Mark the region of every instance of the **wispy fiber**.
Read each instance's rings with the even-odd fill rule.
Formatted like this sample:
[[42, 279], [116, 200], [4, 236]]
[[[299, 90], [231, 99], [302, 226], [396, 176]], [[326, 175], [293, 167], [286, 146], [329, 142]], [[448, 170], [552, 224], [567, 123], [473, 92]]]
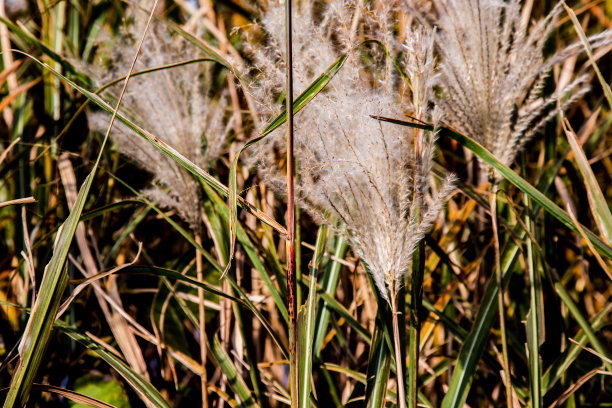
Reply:
[[[581, 51], [582, 47], [576, 43], [549, 57], [544, 57], [544, 47], [555, 27], [562, 9], [559, 4], [542, 20], [531, 25], [530, 29], [521, 23], [521, 5], [519, 0], [500, 1], [492, 0], [438, 0], [441, 12], [438, 23], [437, 47], [442, 59], [439, 84], [444, 92], [437, 102], [447, 119], [462, 132], [475, 139], [507, 166], [512, 162], [516, 154], [543, 125], [554, 116], [557, 100], [561, 100], [561, 109], [565, 109], [587, 92], [586, 76], [580, 76], [566, 86], [545, 97], [541, 93], [552, 66]], [[610, 42], [610, 32], [591, 38], [595, 46]]]
[[[355, 251], [371, 273], [382, 296], [388, 300], [388, 292], [400, 279], [410, 266], [412, 253], [439, 213], [444, 199], [452, 190], [450, 180], [436, 193], [424, 201], [425, 210], [419, 220], [415, 220], [414, 204], [422, 200], [421, 191], [427, 191], [428, 172], [433, 154], [434, 138], [431, 132], [424, 139], [425, 146], [420, 166], [415, 164], [413, 130], [373, 120], [370, 115], [402, 117], [407, 106], [400, 105], [391, 88], [392, 81], [374, 81], [354, 54], [347, 61], [336, 77], [331, 81], [326, 91], [320, 94], [298, 114], [295, 126], [295, 149], [298, 167], [297, 195], [300, 203], [315, 219], [333, 226], [335, 218], [341, 221], [340, 232], [347, 237]], [[336, 24], [335, 18], [343, 15], [330, 8], [323, 21], [316, 21], [309, 6], [301, 5], [296, 16], [296, 29], [299, 33], [294, 39], [296, 83], [297, 89], [304, 89], [338, 57], [342, 44], [337, 46], [330, 38], [349, 38], [351, 34], [345, 31], [356, 24]], [[270, 136], [266, 145], [261, 150], [261, 170], [266, 181], [280, 192], [284, 190], [284, 179], [278, 170], [275, 152], [285, 153], [283, 134], [279, 131]], [[279, 48], [273, 46], [266, 51], [258, 52], [257, 59], [263, 75], [258, 78], [263, 88], [274, 89], [276, 83], [268, 69], [282, 70], [282, 55]], [[274, 16], [277, 11], [273, 8], [264, 20], [264, 26], [272, 38], [272, 45], [279, 38]], [[430, 117], [428, 92], [419, 86], [422, 93], [420, 108], [412, 107], [412, 111], [422, 109], [423, 117]], [[426, 84], [428, 76], [415, 73]], [[419, 72], [418, 62], [413, 62], [413, 68]], [[334, 2], [336, 9], [341, 2]], [[273, 104], [268, 95], [267, 103]]]
[[[227, 98], [225, 94], [216, 100], [211, 99], [208, 87], [210, 75], [205, 61], [149, 73], [133, 78], [124, 99], [123, 112], [136, 123], [159, 137], [197, 165], [204, 168], [213, 165], [224, 150], [231, 125], [226, 119]], [[124, 125], [118, 123], [111, 136], [118, 150], [154, 176], [152, 184], [142, 193], [165, 208], [174, 209], [191, 227], [200, 228], [200, 209], [199, 186], [190, 174], [170, 158], [151, 145], [142, 141]], [[156, 25], [145, 42], [136, 69], [141, 70], [193, 59], [198, 57], [184, 41], [170, 36], [161, 25]], [[106, 47], [110, 49], [108, 57], [109, 73], [94, 72], [96, 79], [102, 84], [125, 70], [125, 66], [129, 61], [124, 57], [132, 42], [131, 37], [127, 34], [119, 39], [110, 40]], [[105, 128], [108, 118], [105, 113], [96, 112], [89, 115], [89, 121], [92, 128], [98, 130]], [[113, 98], [117, 88], [113, 87], [105, 96]]]

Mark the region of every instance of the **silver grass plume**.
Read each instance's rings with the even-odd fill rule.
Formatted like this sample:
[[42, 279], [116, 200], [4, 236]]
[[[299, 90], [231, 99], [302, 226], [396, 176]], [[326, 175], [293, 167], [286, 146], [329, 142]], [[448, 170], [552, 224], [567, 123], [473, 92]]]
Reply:
[[[388, 291], [396, 288], [401, 276], [408, 271], [415, 248], [436, 219], [446, 198], [452, 190], [450, 179], [436, 192], [426, 199], [420, 195], [427, 190], [428, 172], [433, 154], [434, 134], [429, 131], [420, 167], [415, 165], [412, 129], [376, 121], [370, 115], [402, 117], [406, 109], [398, 102], [390, 85], [391, 81], [373, 83], [356, 56], [351, 56], [326, 88], [296, 116], [294, 145], [298, 166], [296, 192], [300, 204], [318, 222], [327, 223], [345, 236], [372, 276], [382, 296], [388, 300]], [[339, 2], [333, 2], [322, 21], [315, 21], [311, 9], [303, 5], [297, 9], [294, 51], [297, 90], [303, 90], [338, 57], [338, 47], [330, 38], [351, 38], [351, 33], [335, 33], [350, 26], [335, 23]], [[279, 72], [277, 77], [268, 74], [267, 68], [262, 68], [257, 81], [266, 89], [281, 89], [283, 61], [281, 48], [282, 30], [275, 26], [277, 9], [270, 9], [263, 20], [264, 26], [271, 37], [271, 47], [257, 54], [256, 61], [260, 67], [274, 67]], [[280, 130], [270, 135], [260, 147], [259, 168], [265, 181], [281, 194], [286, 182], [275, 159], [284, 154], [284, 133]], [[423, 200], [425, 209], [420, 220], [416, 220], [412, 205]], [[429, 85], [428, 73], [421, 72], [421, 67], [414, 66], [415, 75], [423, 75], [422, 80]], [[262, 105], [275, 106], [269, 95]], [[423, 116], [428, 118], [430, 110], [424, 109]], [[342, 222], [335, 228], [334, 218]], [[422, 106], [428, 107], [430, 101], [423, 101]]]
[[[211, 167], [224, 151], [231, 124], [224, 120], [228, 100], [224, 94], [216, 101], [210, 98], [206, 84], [210, 83], [207, 62], [198, 62], [132, 77], [123, 100], [121, 112], [136, 123], [159, 137], [197, 165], [204, 168]], [[164, 208], [175, 210], [180, 217], [197, 230], [200, 226], [200, 187], [190, 174], [174, 161], [134, 133], [125, 125], [116, 122], [111, 137], [119, 152], [128, 157], [154, 177], [153, 181], [143, 194]], [[154, 25], [144, 44], [136, 66], [136, 71], [198, 58], [182, 40], [172, 37], [158, 25]], [[127, 71], [130, 62], [129, 57], [133, 48], [133, 39], [128, 33], [120, 37], [108, 40], [106, 46], [110, 55], [105, 55], [110, 65], [109, 72], [102, 75], [99, 70], [93, 73], [100, 84], [105, 83]], [[103, 112], [93, 112], [88, 116], [91, 129], [105, 132], [110, 116]], [[120, 84], [109, 89], [105, 97], [116, 98]]]
[[[586, 75], [580, 76], [567, 85], [548, 96], [542, 98], [542, 91], [548, 74], [552, 66], [582, 51], [583, 45], [576, 43], [547, 58], [543, 55], [545, 44], [553, 31], [562, 9], [560, 3], [542, 20], [534, 24], [529, 31], [521, 21], [521, 6], [519, 0], [438, 0], [441, 12], [438, 22], [437, 48], [442, 59], [439, 81], [443, 94], [436, 102], [448, 120], [462, 132], [475, 139], [506, 165], [510, 165], [516, 154], [556, 113], [555, 109], [557, 101], [561, 101], [561, 109], [565, 109], [587, 92]], [[605, 32], [590, 39], [594, 48], [610, 42], [611, 32]], [[492, 176], [492, 169], [484, 166]]]

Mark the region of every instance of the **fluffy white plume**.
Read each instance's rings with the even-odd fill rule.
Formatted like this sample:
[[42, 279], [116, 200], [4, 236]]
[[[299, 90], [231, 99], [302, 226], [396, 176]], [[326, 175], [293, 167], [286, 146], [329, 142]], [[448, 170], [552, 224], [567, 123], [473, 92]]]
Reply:
[[[582, 47], [575, 44], [547, 58], [543, 56], [545, 43], [553, 30], [562, 9], [558, 4], [544, 20], [533, 24], [529, 31], [521, 22], [521, 6], [519, 0], [498, 1], [494, 0], [438, 0], [441, 12], [438, 24], [437, 46], [442, 60], [439, 81], [444, 93], [437, 101], [447, 119], [461, 131], [475, 139], [507, 165], [511, 164], [516, 154], [524, 145], [555, 113], [557, 101], [561, 100], [561, 109], [568, 107], [587, 91], [586, 76], [579, 77], [563, 88], [544, 98], [541, 92], [549, 69], [555, 64], [581, 51]], [[593, 45], [597, 46], [611, 42], [611, 31], [590, 39]]]
[[[153, 72], [131, 78], [120, 110], [137, 124], [154, 134], [199, 166], [208, 167], [223, 153], [229, 130], [225, 116], [227, 98], [223, 96], [216, 102], [209, 97], [207, 63], [200, 62]], [[176, 210], [178, 214], [194, 228], [200, 228], [200, 208], [199, 185], [186, 170], [116, 120], [111, 136], [118, 150], [154, 176], [153, 184], [142, 193], [163, 207]], [[144, 42], [141, 54], [136, 64], [135, 71], [153, 68], [198, 58], [181, 40], [171, 37], [162, 27], [154, 25]], [[132, 36], [125, 35], [108, 41], [109, 55], [105, 55], [110, 66], [108, 73], [93, 72], [100, 84], [127, 73], [136, 44]], [[91, 128], [105, 133], [110, 116], [102, 112], [94, 112], [88, 116]], [[106, 97], [117, 98], [122, 83], [111, 88]]]
[[[340, 232], [344, 234], [371, 274], [380, 292], [384, 298], [410, 266], [413, 251], [438, 215], [444, 200], [452, 190], [450, 179], [428, 201], [420, 195], [428, 189], [428, 175], [424, 173], [430, 166], [434, 140], [433, 133], [426, 134], [422, 159], [416, 161], [414, 146], [415, 130], [371, 119], [370, 115], [402, 117], [407, 107], [399, 104], [389, 85], [391, 81], [378, 81], [360, 64], [358, 55], [353, 54], [327, 88], [312, 101], [295, 118], [295, 152], [298, 165], [297, 194], [300, 204], [317, 220], [334, 226], [334, 218], [341, 221]], [[298, 8], [294, 49], [296, 84], [298, 92], [304, 89], [338, 57], [340, 50], [347, 50], [342, 44], [335, 45], [330, 38], [351, 38], [351, 28], [359, 25], [351, 18], [346, 18], [347, 9], [339, 10], [345, 2], [331, 2], [324, 21], [315, 21], [309, 5]], [[264, 26], [270, 37], [271, 46], [255, 55], [262, 74], [257, 79], [263, 88], [281, 90], [284, 84], [284, 67], [281, 46], [284, 33], [278, 26], [280, 9], [271, 9], [264, 20]], [[260, 148], [260, 168], [265, 180], [281, 194], [285, 192], [285, 179], [278, 166], [276, 158], [285, 154], [284, 130], [280, 129], [268, 137]], [[433, 67], [430, 48], [425, 57], [414, 57], [409, 63], [414, 79], [428, 83]], [[429, 90], [419, 84], [422, 118], [429, 116]], [[263, 93], [264, 105], [275, 106], [268, 93]], [[415, 205], [425, 205], [420, 219], [416, 219]], [[334, 23], [340, 18], [353, 22], [349, 25]]]

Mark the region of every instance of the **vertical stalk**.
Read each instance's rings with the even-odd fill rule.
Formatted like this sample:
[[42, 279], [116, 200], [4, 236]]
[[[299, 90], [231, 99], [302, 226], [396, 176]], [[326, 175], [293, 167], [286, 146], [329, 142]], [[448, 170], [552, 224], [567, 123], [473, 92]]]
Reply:
[[406, 397], [404, 375], [404, 366], [405, 364], [402, 358], [402, 350], [400, 344], [400, 335], [398, 319], [398, 314], [400, 313], [398, 310], [397, 294], [398, 288], [397, 289], [398, 282], [394, 282], [394, 286], [391, 291], [392, 317], [393, 328], [394, 348], [396, 363], [397, 384], [398, 390], [398, 404], [399, 408], [406, 408]]
[[[295, 270], [296, 282], [299, 282], [296, 286], [296, 293], [297, 305], [303, 305], [303, 286], [302, 281], [301, 258], [301, 246], [302, 242], [300, 220], [301, 214], [299, 206], [294, 208], [295, 214], [295, 228], [294, 237], [295, 259]], [[298, 176], [298, 182], [299, 180], [299, 174]]]
[[295, 247], [294, 226], [295, 222], [294, 201], [294, 167], [293, 140], [293, 83], [292, 60], [292, 15], [291, 0], [286, 0], [286, 86], [287, 90], [286, 101], [287, 123], [287, 226], [287, 290], [289, 319], [290, 365], [290, 380], [291, 408], [298, 408], [298, 379], [297, 346], [297, 284], [295, 273]]
[[510, 375], [510, 367], [509, 363], [505, 319], [505, 312], [503, 296], [504, 296], [503, 285], [503, 280], [501, 268], [500, 241], [499, 243], [497, 216], [497, 198], [496, 200], [498, 186], [497, 182], [491, 180], [491, 189], [489, 198], [494, 239], [495, 255], [495, 266], [497, 278], [498, 290], [498, 304], [500, 323], [500, 332], [501, 336], [504, 379], [506, 390], [506, 399], [508, 408], [512, 408], [512, 391]]
[[[418, 374], [420, 343], [420, 314], [422, 299], [422, 286], [424, 271], [424, 244], [421, 240], [413, 256], [411, 276], [411, 294], [409, 328], [409, 355], [408, 378], [408, 400], [410, 408], [416, 408], [418, 400]], [[421, 217], [423, 197], [425, 193], [423, 187], [426, 175], [423, 172], [422, 165], [423, 139], [424, 135], [422, 129], [414, 129], [414, 160], [416, 171], [416, 175], [413, 182], [413, 202], [411, 210], [411, 215], [417, 224], [421, 221]], [[422, 112], [419, 112], [418, 117], [422, 120]]]
[[[207, 362], [207, 351], [206, 347], [207, 343], [207, 338], [205, 324], [205, 315], [204, 292], [202, 288], [198, 288], [199, 317], [200, 345], [200, 354], [202, 369], [201, 375], [202, 401], [202, 408], [208, 408], [208, 392], [206, 364]], [[197, 279], [199, 282], [203, 282], [203, 276], [202, 255], [200, 251], [196, 249], [196, 267]], [[195, 231], [195, 240], [197, 244], [201, 246], [201, 237], [199, 232]]]
[[416, 408], [418, 401], [418, 376], [421, 322], [420, 313], [422, 306], [422, 286], [424, 271], [424, 244], [421, 240], [413, 258], [413, 265], [411, 291], [409, 339], [409, 355], [408, 378], [408, 389], [409, 407]]

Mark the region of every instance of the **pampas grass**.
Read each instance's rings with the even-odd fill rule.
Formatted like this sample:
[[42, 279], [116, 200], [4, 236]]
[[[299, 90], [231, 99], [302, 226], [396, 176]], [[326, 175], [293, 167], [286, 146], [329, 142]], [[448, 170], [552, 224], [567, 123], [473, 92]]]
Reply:
[[[96, 0], [89, 2], [28, 2], [29, 13], [10, 11], [11, 2], [0, 2], [1, 23], [0, 216], [0, 385], [31, 406], [65, 405], [65, 397], [90, 405], [177, 407], [284, 407], [299, 394], [299, 406], [399, 407], [604, 406], [612, 397], [603, 375], [609, 375], [609, 286], [605, 257], [610, 256], [603, 217], [610, 167], [609, 112], [586, 57], [562, 6], [520, 0], [371, 0], [302, 0], [294, 2], [293, 60], [294, 96], [308, 101], [295, 116], [296, 226], [297, 283], [308, 301], [298, 305], [298, 333], [286, 313], [291, 257], [285, 256], [289, 228], [279, 227], [289, 207], [284, 125], [260, 139], [267, 123], [280, 123], [287, 100], [284, 2], [160, 1], [116, 119], [137, 123], [152, 145], [117, 123], [110, 135], [113, 147], [102, 148], [100, 134], [109, 122], [102, 102], [81, 86], [115, 105], [121, 85], [104, 86], [126, 74], [152, 2], [125, 3]], [[610, 77], [608, 10], [601, 1], [582, 5], [569, 3], [586, 33], [603, 77]], [[493, 183], [484, 201], [466, 149], [500, 169], [500, 174], [481, 164], [479, 174]], [[41, 284], [44, 267], [59, 249], [68, 261], [52, 268], [58, 285]], [[27, 357], [18, 344], [34, 345], [40, 368], [17, 376]], [[560, 110], [576, 133], [571, 154], [564, 133], [554, 124]], [[228, 184], [250, 205], [246, 213], [229, 206], [217, 193], [234, 196]], [[91, 193], [78, 198], [82, 216], [70, 215], [72, 198], [84, 179]], [[298, 391], [289, 387], [287, 362], [298, 363]], [[124, 320], [120, 330], [103, 317], [109, 308]], [[219, 281], [233, 241], [235, 261]], [[173, 148], [199, 167], [173, 161]], [[52, 300], [51, 313], [40, 313], [36, 306]], [[47, 329], [36, 332], [28, 323], [33, 317]], [[504, 165], [519, 168], [516, 153], [521, 152], [520, 178]], [[67, 297], [59, 320], [52, 311]], [[81, 270], [93, 271], [87, 281], [79, 281]], [[595, 197], [598, 205], [588, 206], [585, 197]], [[125, 199], [126, 191], [145, 199]], [[129, 353], [143, 357], [135, 364]], [[199, 175], [198, 182], [182, 166]]]

